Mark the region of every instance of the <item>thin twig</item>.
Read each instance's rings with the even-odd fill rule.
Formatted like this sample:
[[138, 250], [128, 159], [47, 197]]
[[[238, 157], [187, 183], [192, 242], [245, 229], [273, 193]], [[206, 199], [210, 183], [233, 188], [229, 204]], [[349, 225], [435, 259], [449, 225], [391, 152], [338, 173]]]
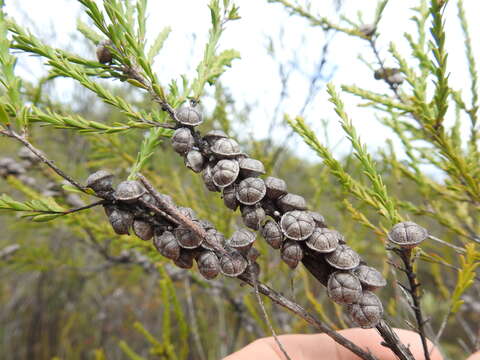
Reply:
[[86, 187], [83, 186], [72, 178], [66, 174], [59, 168], [50, 160], [43, 155], [41, 151], [36, 148], [25, 138], [21, 136], [11, 129], [5, 130], [0, 130], [0, 134], [13, 138], [20, 142], [24, 145], [33, 153], [44, 163], [48, 166], [60, 176], [66, 180], [72, 185], [82, 192], [87, 193]]
[[275, 341], [286, 358], [288, 360], [292, 360], [281, 342], [278, 337], [274, 329], [269, 316], [265, 308], [263, 300], [259, 294], [258, 285], [258, 277], [256, 273], [252, 264], [251, 260], [249, 260], [249, 271], [252, 277], [253, 282], [254, 292], [266, 322], [270, 330]]
[[412, 302], [411, 306], [414, 312], [417, 325], [418, 333], [421, 339], [424, 354], [426, 360], [430, 360], [430, 350], [428, 347], [427, 338], [425, 332], [425, 325], [427, 321], [424, 317], [423, 314], [420, 301], [420, 291], [419, 293], [420, 284], [417, 280], [417, 276], [413, 268], [413, 260], [411, 250], [399, 249], [393, 250], [398, 254], [402, 261], [404, 265], [406, 275], [409, 282], [409, 287], [403, 287], [411, 295]]

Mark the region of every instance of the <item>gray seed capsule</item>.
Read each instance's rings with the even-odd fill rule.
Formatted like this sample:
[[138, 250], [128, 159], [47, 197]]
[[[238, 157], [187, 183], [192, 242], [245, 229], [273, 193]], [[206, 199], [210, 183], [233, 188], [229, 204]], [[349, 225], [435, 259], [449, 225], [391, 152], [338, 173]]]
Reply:
[[236, 188], [235, 184], [233, 184], [223, 188], [222, 192], [222, 196], [225, 206], [234, 211], [238, 208], [239, 204], [239, 203], [236, 196]]
[[136, 236], [143, 240], [147, 241], [153, 238], [153, 226], [148, 222], [138, 219], [134, 219], [133, 224], [133, 230]]
[[388, 234], [389, 241], [403, 248], [409, 249], [414, 247], [418, 245], [428, 237], [428, 233], [426, 229], [413, 222], [402, 222], [395, 225]]
[[220, 249], [224, 247], [225, 239], [224, 235], [216, 230], [217, 229], [208, 229], [206, 237], [201, 246], [206, 249], [209, 250], [215, 250], [219, 248], [221, 248]]
[[193, 107], [188, 106], [184, 106], [174, 112], [176, 112], [176, 117], [181, 124], [187, 126], [195, 126], [200, 125], [203, 121], [200, 111]]
[[204, 168], [205, 164], [205, 159], [201, 153], [199, 151], [195, 150], [191, 150], [186, 154], [185, 159], [185, 164], [188, 168], [197, 173], [201, 172]]
[[266, 193], [267, 197], [274, 200], [286, 194], [287, 194], [287, 186], [284, 180], [274, 177], [267, 177], [265, 180], [266, 189]]
[[260, 175], [265, 174], [265, 170], [264, 166], [262, 162], [256, 159], [248, 158], [239, 159], [240, 173], [243, 177], [255, 177]]
[[335, 250], [335, 251], [326, 255], [325, 258], [328, 264], [337, 269], [344, 270], [348, 270], [356, 268], [360, 262], [360, 258], [358, 254], [352, 249], [346, 245], [339, 245]]
[[295, 210], [294, 211], [290, 211], [284, 214], [281, 219], [280, 224], [281, 229], [284, 235], [290, 239], [298, 241], [306, 239], [311, 236], [315, 228], [315, 223], [311, 216], [307, 212]]
[[330, 253], [334, 251], [339, 244], [339, 239], [344, 238], [338, 231], [325, 228], [319, 228], [317, 227], [307, 241], [306, 244], [309, 248], [317, 252], [322, 253]]
[[359, 300], [362, 295], [362, 287], [360, 282], [358, 278], [354, 275], [348, 272], [336, 271], [329, 276], [327, 287], [328, 296], [334, 301], [339, 304], [350, 304], [355, 303]]
[[228, 138], [221, 138], [216, 141], [211, 148], [211, 152], [218, 158], [233, 158], [241, 154], [240, 148], [238, 144], [235, 140]]
[[178, 259], [180, 255], [181, 248], [172, 232], [168, 231], [161, 232], [159, 231], [155, 231], [153, 243], [159, 253], [168, 258], [174, 260]]
[[113, 190], [112, 184], [113, 180], [113, 175], [109, 171], [103, 170], [99, 170], [88, 177], [86, 181], [86, 186], [92, 189], [97, 193], [114, 191]]
[[204, 240], [192, 232], [189, 228], [182, 226], [184, 225], [179, 225], [174, 231], [175, 238], [176, 238], [179, 244], [182, 248], [189, 249], [194, 249], [198, 247], [202, 244], [203, 241]]
[[196, 220], [197, 218], [196, 214], [195, 213], [191, 208], [185, 207], [178, 207], [178, 211], [183, 215], [192, 220]]
[[283, 245], [281, 252], [281, 258], [290, 268], [294, 269], [298, 266], [299, 262], [303, 259], [304, 253], [301, 246], [298, 242], [287, 240]]
[[234, 160], [220, 160], [217, 164], [213, 169], [213, 181], [215, 185], [221, 188], [231, 185], [237, 178], [239, 174], [239, 169], [238, 162]]
[[121, 182], [118, 186], [114, 194], [114, 198], [117, 200], [122, 201], [129, 203], [132, 203], [138, 200], [141, 196], [145, 194], [146, 191], [142, 185], [137, 181], [131, 180]]
[[183, 155], [189, 152], [193, 148], [195, 141], [190, 129], [186, 128], [178, 128], [174, 133], [171, 140], [173, 149], [178, 153]]
[[29, 149], [28, 147], [24, 146], [19, 150], [18, 155], [21, 159], [28, 161], [31, 164], [35, 164], [40, 162], [40, 158]]
[[242, 256], [240, 252], [234, 250], [230, 252], [223, 255], [220, 260], [220, 265], [222, 274], [226, 276], [232, 277], [236, 277], [242, 274], [246, 270], [248, 263], [246, 259]]
[[382, 274], [374, 268], [370, 267], [366, 265], [359, 265], [355, 270], [354, 268], [354, 273], [359, 279], [362, 285], [365, 290], [375, 290], [382, 287], [386, 286], [386, 281]]
[[315, 222], [317, 226], [317, 227], [324, 228], [327, 226], [325, 220], [325, 219], [322, 215], [317, 212], [312, 211], [309, 211], [307, 212], [311, 215]]
[[243, 221], [246, 226], [254, 230], [258, 230], [260, 228], [261, 224], [265, 219], [266, 215], [264, 209], [257, 205], [253, 206], [243, 206], [241, 209]]
[[236, 188], [236, 196], [239, 202], [246, 205], [253, 205], [257, 203], [262, 200], [266, 193], [266, 189], [264, 181], [262, 179], [253, 177], [249, 177], [241, 181]]
[[121, 235], [125, 234], [129, 234], [129, 230], [133, 223], [133, 214], [129, 212], [115, 208], [111, 208], [110, 210], [106, 210], [109, 214], [109, 221], [113, 229], [117, 234]]
[[113, 55], [108, 47], [112, 47], [112, 43], [111, 40], [102, 40], [98, 45], [96, 51], [97, 60], [101, 63], [104, 64], [112, 62], [113, 58]]
[[369, 291], [364, 291], [358, 302], [347, 306], [347, 311], [354, 322], [358, 325], [363, 328], [372, 328], [376, 326], [382, 318], [383, 314], [383, 307], [381, 302], [376, 295]]
[[307, 208], [306, 202], [304, 198], [302, 196], [290, 193], [289, 193], [277, 199], [276, 203], [282, 212], [286, 212], [296, 210], [306, 210]]
[[272, 248], [276, 249], [280, 249], [284, 241], [283, 234], [280, 227], [275, 221], [271, 220], [270, 220], [265, 223], [265, 224], [262, 229], [262, 235], [267, 242]]
[[374, 24], [364, 24], [359, 27], [359, 31], [364, 35], [368, 37], [370, 37], [374, 35], [376, 30], [376, 28]]
[[207, 165], [202, 173], [202, 178], [204, 182], [205, 185], [209, 191], [215, 192], [219, 192], [221, 189], [217, 187], [213, 181], [213, 169], [211, 165]]
[[246, 229], [241, 229], [236, 231], [235, 231], [231, 238], [227, 241], [227, 245], [232, 248], [236, 249], [243, 252], [244, 251], [248, 251], [252, 246], [256, 238], [255, 234], [250, 231]]
[[199, 227], [200, 226], [206, 231], [210, 230], [215, 228], [213, 224], [209, 221], [204, 219], [200, 219], [195, 221], [198, 223]]
[[209, 280], [215, 278], [219, 274], [220, 270], [220, 262], [218, 258], [214, 252], [210, 251], [204, 251], [196, 260], [200, 274], [205, 278]]
[[193, 267], [193, 261], [195, 257], [196, 253], [195, 251], [184, 249], [183, 248], [180, 252], [180, 256], [175, 260], [174, 261], [175, 265], [181, 268], [185, 269], [189, 269]]
[[210, 131], [204, 135], [203, 139], [207, 141], [207, 142], [211, 147], [218, 139], [223, 138], [228, 138], [228, 137], [223, 131], [219, 130], [212, 130]]

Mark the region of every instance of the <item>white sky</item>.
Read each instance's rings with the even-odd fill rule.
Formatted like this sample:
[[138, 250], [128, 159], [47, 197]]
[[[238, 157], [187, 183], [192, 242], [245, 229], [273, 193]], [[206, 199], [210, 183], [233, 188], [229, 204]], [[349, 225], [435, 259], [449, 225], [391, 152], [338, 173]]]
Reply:
[[[311, 71], [323, 44], [323, 35], [321, 31], [308, 26], [306, 21], [297, 17], [289, 17], [279, 4], [270, 4], [265, 0], [238, 0], [242, 19], [229, 24], [221, 44], [222, 48], [234, 48], [240, 51], [242, 59], [236, 61], [222, 78], [222, 82], [228, 87], [239, 104], [254, 104], [259, 106], [251, 113], [252, 130], [258, 138], [267, 135], [268, 125], [279, 96], [280, 84], [277, 65], [267, 54], [266, 47], [268, 36], [278, 40], [278, 33], [284, 28], [284, 47], [278, 53], [286, 63], [294, 54], [306, 71]], [[156, 69], [164, 82], [185, 73], [190, 77], [194, 76], [194, 67], [201, 58], [210, 20], [206, 0], [178, 0], [172, 1], [150, 0], [149, 29], [152, 39], [165, 25], [174, 28], [156, 63]], [[75, 0], [7, 0], [6, 10], [22, 24], [24, 19], [18, 8], [26, 10], [39, 30], [58, 34], [53, 42], [55, 46], [72, 47], [70, 33], [75, 32], [77, 15], [80, 7]], [[360, 53], [367, 59], [373, 59], [366, 42], [339, 34], [331, 46], [329, 59], [336, 68], [332, 81], [338, 87], [342, 84], [353, 84], [382, 93], [388, 91], [386, 84], [373, 79], [372, 73], [357, 57]], [[379, 46], [383, 57], [392, 65], [387, 53], [388, 43], [392, 40], [408, 57], [409, 51], [402, 33], [415, 31], [413, 22], [409, 20], [413, 13], [409, 9], [418, 3], [414, 0], [390, 0], [379, 28], [380, 33]], [[464, 53], [463, 42], [460, 26], [456, 18], [456, 1], [452, 0], [447, 8], [447, 46], [450, 50], [448, 59], [451, 73], [450, 84], [457, 89], [468, 89], [470, 85]], [[391, 133], [378, 124], [372, 111], [357, 107], [358, 100], [344, 93], [343, 98], [347, 105], [347, 111], [354, 122], [363, 141], [373, 149], [384, 146], [386, 137], [390, 137]], [[324, 87], [305, 114], [308, 122], [316, 129], [320, 129], [319, 119], [329, 119], [329, 143], [336, 144], [343, 136]], [[287, 101], [282, 110], [294, 116], [300, 109], [306, 96], [308, 85], [306, 78], [297, 73], [291, 79]], [[362, 11], [365, 23], [372, 19], [376, 1], [345, 0], [342, 14], [355, 21], [357, 11]], [[480, 0], [465, 0], [464, 5], [469, 18], [476, 58], [479, 54], [480, 29], [475, 17], [480, 13]], [[316, 10], [323, 15], [336, 16], [332, 10], [332, 0], [316, 0]], [[274, 134], [280, 139], [285, 135], [286, 129], [280, 129]], [[348, 151], [349, 143], [343, 140], [340, 149]], [[31, 65], [30, 72], [37, 76], [39, 70]]]

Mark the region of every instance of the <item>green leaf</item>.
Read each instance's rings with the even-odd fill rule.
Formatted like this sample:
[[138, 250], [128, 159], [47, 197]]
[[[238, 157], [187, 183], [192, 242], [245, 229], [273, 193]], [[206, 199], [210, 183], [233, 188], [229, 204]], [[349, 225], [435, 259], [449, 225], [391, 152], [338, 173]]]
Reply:
[[154, 42], [150, 48], [148, 53], [147, 58], [149, 62], [153, 62], [154, 59], [158, 54], [161, 50], [163, 46], [171, 31], [171, 27], [165, 27], [158, 35]]
[[5, 109], [3, 104], [0, 104], [0, 124], [5, 124], [5, 125], [9, 124], [9, 117]]
[[42, 215], [37, 215], [32, 217], [32, 220], [35, 222], [47, 222], [55, 219], [61, 216], [63, 216], [63, 214], [40, 214]]

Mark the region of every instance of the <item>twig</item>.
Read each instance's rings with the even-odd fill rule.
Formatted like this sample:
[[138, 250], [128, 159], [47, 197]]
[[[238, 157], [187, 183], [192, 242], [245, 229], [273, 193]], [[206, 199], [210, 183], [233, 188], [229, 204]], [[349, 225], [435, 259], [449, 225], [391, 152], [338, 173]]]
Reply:
[[394, 249], [394, 252], [398, 254], [402, 261], [404, 265], [405, 269], [405, 273], [408, 279], [409, 283], [409, 287], [403, 287], [411, 295], [412, 302], [411, 306], [414, 312], [417, 325], [417, 329], [421, 340], [425, 358], [426, 360], [430, 360], [430, 349], [428, 349], [427, 339], [424, 326], [426, 324], [427, 320], [424, 318], [420, 302], [420, 296], [419, 292], [420, 284], [417, 280], [416, 274], [413, 268], [413, 260], [411, 250], [399, 249]]
[[16, 252], [20, 249], [20, 245], [16, 244], [12, 244], [8, 246], [7, 246], [0, 250], [0, 260], [4, 260], [3, 259], [8, 257]]
[[20, 142], [24, 145], [33, 153], [44, 163], [46, 164], [61, 177], [68, 181], [68, 182], [82, 192], [87, 194], [86, 188], [80, 184], [72, 178], [66, 174], [60, 169], [50, 160], [43, 155], [41, 151], [36, 148], [25, 138], [21, 136], [11, 129], [10, 128], [6, 130], [0, 130], [0, 134], [13, 138]]
[[195, 309], [192, 299], [191, 287], [190, 286], [190, 281], [187, 276], [184, 281], [186, 294], [187, 304], [191, 319], [192, 334], [195, 346], [197, 347], [198, 358], [202, 359], [206, 359], [205, 352], [202, 345], [201, 340], [199, 336], [199, 330], [196, 316]]
[[286, 358], [288, 360], [292, 360], [281, 342], [278, 337], [274, 329], [270, 319], [266, 310], [262, 299], [259, 293], [258, 286], [258, 279], [257, 272], [256, 274], [252, 263], [249, 259], [249, 271], [252, 277], [253, 282], [254, 292], [266, 322], [270, 330], [275, 341]]

